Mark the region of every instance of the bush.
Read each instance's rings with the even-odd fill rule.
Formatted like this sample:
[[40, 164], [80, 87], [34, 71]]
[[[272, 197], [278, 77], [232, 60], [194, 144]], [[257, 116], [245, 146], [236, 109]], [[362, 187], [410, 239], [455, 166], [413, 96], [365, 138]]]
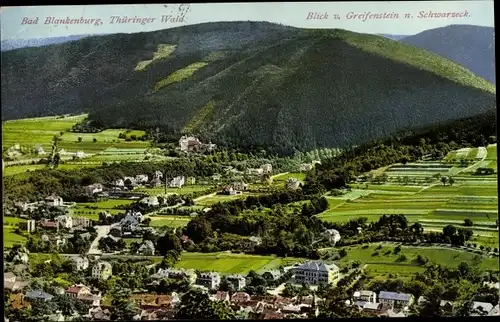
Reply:
[[370, 246], [368, 245], [364, 245], [363, 244], [362, 249], [366, 249]]
[[376, 251], [372, 253], [373, 258], [374, 257], [379, 255], [379, 253], [380, 252]]

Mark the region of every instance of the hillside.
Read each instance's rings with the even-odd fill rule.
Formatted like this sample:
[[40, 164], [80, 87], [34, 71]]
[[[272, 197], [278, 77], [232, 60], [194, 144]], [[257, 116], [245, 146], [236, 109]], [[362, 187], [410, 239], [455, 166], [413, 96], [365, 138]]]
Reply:
[[387, 34], [375, 34], [379, 36], [380, 36], [393, 40], [398, 41], [404, 38], [409, 37], [409, 35], [403, 35]]
[[14, 50], [2, 53], [2, 119], [89, 111], [91, 118], [108, 126], [119, 127], [159, 128], [174, 134], [193, 133], [216, 143], [242, 147], [271, 148], [278, 152], [290, 152], [294, 149], [304, 150], [319, 147], [345, 147], [388, 135], [402, 129], [470, 116], [495, 108], [495, 87], [459, 65], [426, 51], [378, 36], [361, 34], [340, 30], [304, 30], [263, 22], [237, 22], [200, 24], [153, 32], [92, 37], [64, 44]]
[[494, 28], [469, 25], [451, 25], [446, 27], [427, 30], [419, 34], [407, 37], [399, 41], [404, 43], [428, 50], [458, 63], [475, 73], [477, 75], [495, 84], [495, 67], [494, 63], [495, 59], [494, 42]]

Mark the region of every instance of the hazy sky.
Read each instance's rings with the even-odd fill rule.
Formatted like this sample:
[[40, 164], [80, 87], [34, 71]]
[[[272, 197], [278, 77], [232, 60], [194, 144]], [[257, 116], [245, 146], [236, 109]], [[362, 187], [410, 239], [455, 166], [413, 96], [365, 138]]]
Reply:
[[[418, 1], [354, 2], [264, 3], [234, 3], [177, 5], [168, 4], [166, 8], [163, 4], [139, 5], [108, 5], [21, 7], [2, 7], [0, 13], [1, 39], [24, 39], [86, 34], [115, 33], [129, 33], [155, 30], [213, 21], [266, 21], [304, 28], [339, 28], [366, 33], [415, 34], [425, 30], [455, 24], [467, 24], [494, 27], [493, 1], [473, 0], [475, 1]], [[47, 17], [55, 17], [60, 19], [101, 18], [101, 25], [87, 24], [45, 24]], [[143, 25], [135, 23], [110, 23], [111, 16], [122, 16], [148, 18], [156, 18], [154, 21]], [[392, 13], [392, 17], [399, 13], [399, 18], [387, 19], [352, 19], [353, 13], [362, 14], [368, 12], [375, 14]], [[438, 13], [452, 12], [460, 14], [457, 18], [418, 18], [420, 11]], [[184, 22], [161, 22], [162, 15], [175, 17], [180, 12], [185, 12]], [[329, 18], [320, 20], [307, 18], [310, 12], [327, 14]], [[38, 24], [22, 24], [23, 18], [34, 19], [38, 16]], [[404, 17], [407, 13], [413, 15], [412, 20]], [[341, 19], [334, 19], [336, 14]], [[467, 16], [463, 16], [467, 11]]]

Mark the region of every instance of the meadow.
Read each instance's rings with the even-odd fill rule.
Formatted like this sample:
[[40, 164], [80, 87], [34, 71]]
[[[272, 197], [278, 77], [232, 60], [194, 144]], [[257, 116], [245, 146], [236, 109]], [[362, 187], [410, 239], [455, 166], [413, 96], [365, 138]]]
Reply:
[[98, 220], [100, 211], [107, 211], [111, 214], [123, 213], [126, 211], [123, 209], [118, 209], [114, 207], [130, 205], [135, 200], [123, 199], [106, 199], [101, 201], [96, 202], [78, 203], [74, 207], [70, 208], [70, 214], [73, 216], [79, 216], [86, 217], [92, 220]]
[[[455, 267], [462, 262], [466, 262], [485, 270], [498, 270], [498, 259], [471, 253], [466, 251], [451, 249], [424, 247], [401, 246], [401, 250], [397, 255], [393, 252], [396, 245], [378, 244], [370, 244], [368, 247], [359, 245], [357, 246], [344, 247], [347, 252], [347, 256], [341, 259], [338, 263], [341, 267], [349, 261], [359, 261], [362, 265], [367, 264], [367, 272], [373, 276], [382, 276], [386, 277], [390, 274], [403, 278], [409, 278], [417, 272], [422, 272], [426, 269], [414, 261], [419, 254], [430, 261], [442, 265], [450, 267]], [[400, 255], [406, 256], [406, 260], [400, 261]], [[381, 245], [382, 249], [375, 249]]]
[[226, 252], [214, 253], [193, 253], [183, 252], [180, 260], [176, 265], [177, 268], [192, 269], [206, 271], [216, 271], [225, 274], [248, 274], [249, 271], [253, 270], [258, 273], [262, 273], [266, 271], [279, 268], [281, 265], [286, 266], [295, 264], [295, 263], [304, 261], [303, 259], [290, 257], [286, 258], [281, 258], [274, 256], [263, 256], [240, 254], [235, 254]]
[[159, 227], [166, 226], [174, 228], [178, 228], [186, 226], [187, 224], [192, 218], [188, 216], [163, 215], [159, 215], [157, 216], [150, 216], [148, 217], [152, 220], [151, 221], [149, 226], [154, 227]]
[[[195, 192], [205, 191], [213, 187], [205, 185], [186, 185], [180, 188], [167, 188], [167, 194], [172, 194], [183, 195]], [[165, 188], [163, 187], [150, 188], [148, 187], [140, 187], [133, 190], [136, 192], [143, 192], [153, 196], [156, 195], [164, 195]]]
[[220, 202], [221, 203], [234, 200], [240, 199], [244, 199], [253, 194], [244, 193], [243, 194], [237, 195], [215, 195], [198, 199], [195, 203], [196, 205], [208, 207], [218, 203]]
[[16, 228], [18, 223], [27, 221], [21, 218], [15, 217], [7, 217], [3, 216], [3, 236], [4, 248], [9, 248], [16, 244], [22, 244], [26, 241], [26, 237], [15, 233]]

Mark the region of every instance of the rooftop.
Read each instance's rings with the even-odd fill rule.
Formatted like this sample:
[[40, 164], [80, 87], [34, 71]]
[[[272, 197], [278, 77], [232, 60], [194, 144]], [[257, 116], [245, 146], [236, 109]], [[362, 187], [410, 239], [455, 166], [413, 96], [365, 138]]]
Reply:
[[379, 295], [379, 299], [397, 300], [402, 301], [409, 301], [411, 298], [411, 294], [404, 293], [400, 293], [392, 292], [381, 291]]

